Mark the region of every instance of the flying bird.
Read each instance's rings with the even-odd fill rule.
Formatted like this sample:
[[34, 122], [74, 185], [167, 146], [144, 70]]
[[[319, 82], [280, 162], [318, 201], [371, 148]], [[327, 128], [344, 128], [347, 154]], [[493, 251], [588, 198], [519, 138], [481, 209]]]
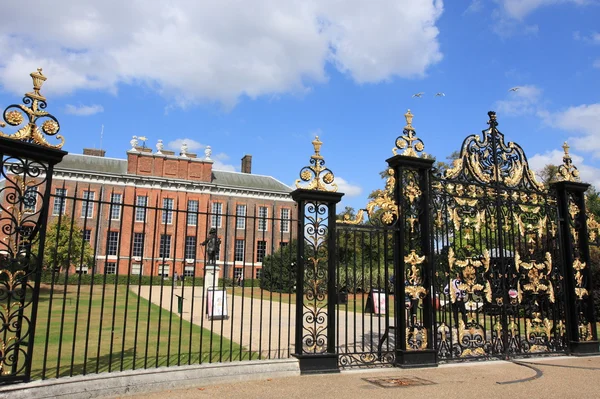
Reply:
[[508, 90], [510, 92], [515, 92], [519, 90], [521, 88], [519, 87], [514, 87]]
[[413, 94], [412, 97], [422, 98], [420, 97], [422, 97], [424, 93], [422, 92], [418, 92], [420, 93]]
[[437, 92], [439, 93], [436, 93], [435, 97], [444, 97], [445, 95], [445, 93], [441, 92]]

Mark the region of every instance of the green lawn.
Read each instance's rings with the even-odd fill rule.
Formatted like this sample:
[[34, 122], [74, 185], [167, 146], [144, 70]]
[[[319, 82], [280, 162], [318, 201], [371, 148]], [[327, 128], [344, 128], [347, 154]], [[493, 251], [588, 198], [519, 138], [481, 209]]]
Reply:
[[92, 292], [89, 285], [81, 286], [78, 294], [78, 286], [62, 286], [55, 287], [52, 297], [49, 285], [43, 285], [41, 290], [36, 329], [32, 373], [32, 378], [36, 379], [102, 372], [210, 362], [246, 360], [257, 358], [256, 354], [251, 355], [247, 350], [228, 340], [179, 318], [177, 314], [155, 305], [127, 290], [126, 286], [95, 286]]

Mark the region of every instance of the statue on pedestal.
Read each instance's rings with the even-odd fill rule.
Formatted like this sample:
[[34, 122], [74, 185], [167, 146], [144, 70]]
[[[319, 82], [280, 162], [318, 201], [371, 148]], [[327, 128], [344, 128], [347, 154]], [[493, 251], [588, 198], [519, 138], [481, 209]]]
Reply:
[[216, 257], [220, 249], [221, 239], [217, 236], [215, 228], [211, 228], [207, 237], [205, 241], [201, 243], [202, 246], [206, 246], [207, 261], [207, 265], [216, 265]]

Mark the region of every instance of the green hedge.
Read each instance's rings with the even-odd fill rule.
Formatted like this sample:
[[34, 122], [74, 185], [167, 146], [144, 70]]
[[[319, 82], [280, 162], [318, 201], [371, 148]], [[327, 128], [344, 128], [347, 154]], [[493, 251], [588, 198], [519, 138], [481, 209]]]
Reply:
[[[92, 283], [95, 285], [107, 284], [108, 285], [151, 285], [168, 285], [173, 283], [172, 277], [164, 278], [157, 276], [120, 275], [88, 274], [72, 274], [68, 276], [67, 285], [88, 285]], [[200, 277], [185, 277], [183, 281], [185, 286], [204, 286], [204, 278]], [[53, 277], [51, 271], [43, 271], [41, 281], [42, 283], [51, 284]], [[65, 273], [54, 274], [54, 284], [65, 285]], [[261, 281], [257, 279], [248, 279], [244, 281], [244, 287], [258, 287]], [[223, 279], [219, 279], [219, 286], [223, 286], [223, 284], [227, 287], [233, 286], [233, 280], [228, 278]], [[176, 283], [181, 284], [181, 280]]]

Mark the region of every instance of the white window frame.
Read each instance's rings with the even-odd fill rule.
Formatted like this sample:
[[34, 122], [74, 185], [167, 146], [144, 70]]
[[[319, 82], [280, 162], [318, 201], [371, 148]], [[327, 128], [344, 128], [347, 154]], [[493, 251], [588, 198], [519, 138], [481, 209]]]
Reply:
[[105, 265], [104, 274], [110, 275], [109, 274], [113, 275], [117, 274], [117, 263], [115, 262], [106, 262]]
[[[132, 256], [137, 257], [143, 257], [144, 248], [145, 244], [145, 233], [141, 232], [134, 232], [133, 236], [132, 237], [133, 242], [132, 243]], [[141, 249], [140, 254], [136, 254], [136, 243], [140, 244], [138, 243], [140, 242], [136, 241], [136, 237], [138, 237], [141, 235], [142, 239], [141, 244]]]
[[88, 274], [89, 269], [88, 266], [82, 265], [78, 266], [75, 271], [77, 274]]
[[[107, 245], [106, 252], [107, 256], [117, 256], [119, 252], [119, 245], [120, 233], [117, 231], [111, 231], [107, 232]], [[111, 247], [111, 238], [110, 238], [112, 233], [116, 233], [116, 242], [115, 247], [116, 245], [115, 253], [113, 254], [109, 253], [109, 251]]]
[[131, 275], [142, 275], [142, 264], [140, 263], [132, 263], [131, 270]]
[[[172, 235], [170, 234], [161, 234], [159, 240], [159, 253], [158, 257], [160, 258], [169, 259], [171, 258]], [[163, 237], [164, 239], [164, 244], [163, 241]], [[168, 242], [168, 246], [166, 245]], [[167, 256], [162, 256], [165, 255]]]
[[194, 277], [195, 275], [195, 266], [186, 266], [188, 265], [184, 266], [184, 277]]
[[199, 204], [199, 200], [188, 200], [187, 209], [187, 226], [197, 226], [198, 216]]
[[68, 190], [65, 188], [55, 188], [55, 195], [52, 214], [53, 216], [57, 216], [65, 214], [66, 210]]
[[[91, 243], [92, 235], [92, 229], [84, 229], [86, 230], [82, 230], [82, 239], [87, 242], [90, 243]], [[86, 240], [85, 238], [86, 234], [89, 230], [89, 240]]]
[[243, 230], [246, 228], [246, 220], [247, 206], [244, 204], [238, 204], [236, 207], [236, 229]]
[[240, 277], [243, 278], [243, 267], [238, 267], [234, 268], [234, 280], [236, 280], [237, 281]]
[[173, 218], [173, 211], [174, 199], [172, 198], [163, 198], [162, 223], [163, 224], [172, 224]]
[[[256, 262], [258, 263], [262, 263], [264, 259], [267, 255], [267, 241], [265, 240], [257, 240], [256, 245], [257, 250], [256, 251]], [[262, 259], [259, 260], [259, 243], [264, 243], [264, 252], [262, 256]]]
[[[258, 211], [258, 218], [257, 227], [258, 231], [268, 231], [268, 207], [266, 206], [259, 206]], [[262, 214], [263, 212], [264, 210], [264, 215]]]
[[148, 197], [146, 196], [136, 196], [136, 205], [135, 218], [135, 222], [145, 222], [146, 220]]
[[[94, 212], [94, 208], [95, 192], [88, 190], [84, 190], [82, 196], [83, 199], [81, 211], [81, 218], [89, 218], [87, 219], [93, 218]], [[87, 209], [87, 214], [85, 213]]]
[[255, 270], [255, 274], [254, 278], [256, 279], [260, 279], [260, 278], [262, 274], [262, 268], [256, 268]]
[[123, 197], [122, 193], [111, 193], [111, 201], [109, 205], [110, 213], [110, 220], [120, 220], [121, 216], [122, 203]]
[[[165, 277], [169, 277], [170, 273], [170, 264], [166, 263], [165, 263], [157, 265], [159, 266], [158, 267], [157, 273], [158, 271], [158, 276]], [[165, 272], [165, 268], [166, 270], [166, 275]]]
[[[245, 240], [243, 239], [235, 239], [234, 246], [234, 261], [237, 262], [244, 262], [245, 256]], [[238, 256], [240, 248], [239, 249], [238, 243], [241, 243], [241, 259], [238, 259]]]
[[[291, 212], [289, 208], [281, 208], [280, 211], [281, 218], [280, 223], [281, 232], [284, 233], [289, 233], [290, 229], [290, 216]], [[284, 213], [288, 213], [285, 216]]]
[[217, 228], [221, 228], [222, 226], [222, 209], [223, 203], [221, 202], [213, 202], [211, 208], [212, 209], [211, 216], [211, 227]]
[[[196, 259], [197, 251], [197, 240], [196, 236], [187, 236], [185, 237], [184, 250], [184, 259], [191, 259], [195, 260]], [[194, 248], [193, 252], [194, 256], [192, 257], [188, 257], [189, 253], [188, 252], [188, 247], [190, 247]], [[194, 239], [193, 246], [192, 245], [188, 245], [188, 238], [192, 238]]]

